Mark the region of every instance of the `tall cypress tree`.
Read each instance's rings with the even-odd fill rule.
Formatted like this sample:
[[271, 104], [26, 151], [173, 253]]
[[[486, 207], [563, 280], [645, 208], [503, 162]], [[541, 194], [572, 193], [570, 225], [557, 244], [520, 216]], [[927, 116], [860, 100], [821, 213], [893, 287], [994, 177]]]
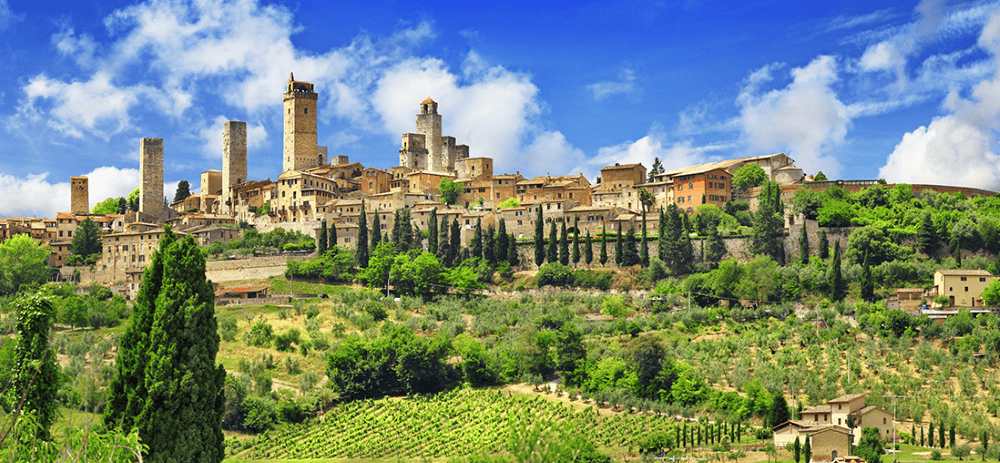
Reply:
[[588, 229], [586, 232], [585, 243], [584, 256], [584, 260], [587, 265], [590, 266], [593, 260], [592, 238]]
[[495, 259], [498, 263], [503, 260], [507, 260], [508, 248], [508, 236], [505, 225], [505, 220], [501, 217], [499, 221], [496, 237], [494, 241], [494, 255]]
[[938, 245], [937, 238], [937, 228], [934, 226], [931, 212], [925, 210], [922, 214], [918, 227], [917, 236], [917, 243], [920, 250], [929, 256], [933, 253]]
[[520, 263], [520, 259], [519, 254], [517, 248], [517, 242], [515, 237], [513, 234], [509, 234], [507, 242], [508, 244], [507, 259], [512, 267], [517, 267]]
[[336, 228], [336, 223], [330, 225], [328, 239], [328, 248], [332, 248], [338, 245], [338, 236]]
[[460, 225], [456, 216], [452, 222], [450, 232], [450, 243], [448, 251], [449, 252], [448, 259], [452, 266], [456, 265], [459, 263], [457, 259], [461, 251], [461, 236]]
[[829, 247], [828, 238], [825, 230], [820, 230], [818, 234], [818, 258], [826, 260], [829, 256]]
[[841, 301], [846, 295], [846, 282], [843, 278], [842, 274], [840, 248], [840, 241], [836, 240], [834, 244], [834, 252], [829, 265], [828, 279], [831, 293], [830, 298], [835, 301]]
[[804, 265], [809, 265], [809, 244], [807, 231], [806, 222], [803, 222], [800, 235], [799, 244], [800, 262]]
[[483, 258], [483, 238], [482, 233], [481, 218], [477, 220], [471, 244], [471, 256], [475, 258]]
[[603, 267], [609, 260], [607, 252], [607, 243], [606, 222], [604, 222], [603, 227], [601, 239], [601, 246], [600, 250], [599, 261]]
[[220, 424], [225, 408], [224, 381], [227, 372], [215, 362], [220, 340], [215, 317], [213, 288], [205, 277], [205, 259], [191, 236], [178, 241], [168, 226], [144, 274], [143, 281], [133, 307], [132, 321], [122, 338], [116, 360], [119, 375], [111, 383], [104, 423], [110, 428], [120, 427], [125, 431], [136, 429], [143, 443], [149, 446], [146, 462], [220, 462], [224, 456], [224, 439]]
[[327, 223], [326, 219], [321, 222], [321, 228], [317, 242], [317, 247], [318, 255], [324, 254], [328, 247]]
[[51, 441], [50, 427], [58, 415], [57, 395], [59, 384], [59, 369], [56, 365], [56, 353], [49, 345], [49, 336], [52, 330], [55, 311], [49, 299], [36, 294], [31, 295], [23, 294], [13, 301], [17, 318], [16, 327], [17, 337], [15, 343], [13, 364], [4, 367], [12, 369], [12, 377], [3, 399], [8, 410], [17, 410], [19, 406], [22, 413], [34, 414], [37, 421], [34, 438], [44, 441]]
[[559, 262], [563, 265], [568, 265], [570, 260], [569, 249], [568, 234], [566, 226], [566, 222], [564, 218], [561, 222], [561, 226], [559, 244]]
[[437, 216], [437, 207], [433, 207], [428, 220], [428, 252], [437, 255], [438, 243], [438, 233], [439, 235]]
[[450, 225], [447, 220], [447, 216], [445, 216], [440, 226], [438, 252], [436, 253], [438, 258], [442, 265], [447, 267], [451, 266], [451, 262], [447, 260], [450, 246], [449, 237], [449, 233]]
[[928, 441], [928, 447], [929, 447], [933, 448], [934, 446], [935, 434], [933, 421], [932, 420], [929, 424]]
[[581, 258], [580, 248], [579, 225], [579, 217], [575, 217], [574, 226], [573, 244], [572, 255], [572, 261], [574, 264], [578, 264]]
[[408, 207], [404, 207], [399, 213], [400, 227], [400, 236], [399, 240], [401, 244], [399, 248], [401, 253], [413, 249], [422, 248], [419, 240], [415, 239], [414, 229], [412, 225], [410, 211], [412, 210]]
[[662, 205], [659, 210], [658, 237], [658, 255], [661, 262], [669, 265], [669, 249], [667, 225], [667, 219]]
[[356, 260], [359, 268], [367, 268], [369, 260], [368, 231], [367, 226], [367, 222], [364, 204], [364, 200], [362, 199], [359, 217], [359, 223], [356, 241]]
[[[382, 236], [380, 219], [380, 215], [376, 209], [376, 211], [373, 218], [372, 225], [371, 235], [369, 243], [369, 249], [372, 251], [378, 247], [382, 240]], [[393, 235], [395, 235], [395, 227], [396, 223], [394, 223]]]
[[646, 218], [645, 209], [643, 210], [642, 225], [642, 229], [640, 246], [639, 255], [640, 263], [643, 268], [648, 267], [649, 263], [649, 256], [647, 239], [646, 222]]
[[803, 451], [804, 463], [811, 463], [812, 452], [810, 439], [810, 435], [806, 435], [805, 440]]
[[[394, 211], [393, 223], [390, 234], [391, 241], [396, 247], [398, 252], [405, 252], [405, 248], [403, 246], [401, 234], [402, 230], [401, 229], [400, 210], [398, 209]], [[373, 251], [377, 247], [377, 244], [373, 242], [372, 247]], [[376, 221], [377, 219], [377, 213], [376, 215]]]
[[545, 259], [545, 249], [542, 208], [540, 203], [535, 205], [537, 209], [537, 216], [535, 222], [534, 246], [535, 248], [535, 264], [540, 267]]
[[623, 247], [622, 224], [620, 219], [617, 225], [617, 229], [615, 249], [615, 262], [618, 266], [622, 266], [623, 262], [624, 255], [623, 251]]
[[495, 238], [495, 231], [491, 223], [486, 229], [486, 231], [483, 237], [483, 257], [491, 266], [495, 266], [497, 261], [494, 254]]
[[874, 282], [872, 278], [871, 266], [870, 266], [868, 258], [868, 252], [866, 249], [864, 259], [862, 277], [860, 284], [861, 285], [860, 290], [862, 299], [866, 301], [874, 301]]
[[558, 255], [557, 251], [558, 241], [557, 231], [555, 221], [554, 219], [551, 223], [550, 229], [549, 240], [547, 249], [546, 260], [549, 262], [558, 262]]
[[620, 265], [627, 267], [640, 264], [640, 260], [637, 247], [634, 228], [630, 223], [630, 227], [626, 233], [624, 242], [622, 246], [623, 254]]

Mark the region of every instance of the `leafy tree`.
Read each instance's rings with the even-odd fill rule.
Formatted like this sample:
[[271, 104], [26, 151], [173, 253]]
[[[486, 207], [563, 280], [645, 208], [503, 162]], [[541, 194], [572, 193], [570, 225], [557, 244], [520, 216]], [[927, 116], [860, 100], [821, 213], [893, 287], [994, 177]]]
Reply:
[[385, 242], [381, 242], [374, 250], [369, 260], [368, 266], [358, 272], [358, 279], [365, 281], [370, 288], [378, 288], [387, 289], [392, 275], [391, 271], [396, 260], [396, 256], [400, 254], [393, 243]]
[[321, 220], [321, 228], [318, 239], [317, 247], [317, 251], [320, 256], [327, 251], [328, 245], [327, 220]]
[[462, 184], [454, 182], [451, 178], [445, 178], [440, 181], [438, 186], [441, 194], [441, 202], [449, 206], [455, 203], [457, 199], [464, 191]]
[[827, 259], [829, 256], [829, 245], [826, 231], [822, 230], [818, 234], [818, 257], [821, 259]]
[[89, 216], [80, 223], [73, 238], [70, 250], [72, 256], [77, 256], [81, 263], [87, 262], [91, 263], [96, 260], [95, 254], [99, 256], [102, 249], [102, 245], [99, 226], [97, 225]]
[[122, 213], [119, 210], [119, 206], [121, 198], [115, 198], [109, 197], [103, 201], [99, 202], [92, 207], [91, 214], [98, 215]]
[[181, 201], [185, 199], [191, 195], [189, 187], [189, 182], [186, 180], [182, 180], [178, 183], [173, 202]]
[[129, 206], [129, 210], [136, 213], [139, 209], [139, 188], [137, 188], [131, 192], [128, 197], [127, 200]]
[[3, 398], [4, 408], [18, 414], [32, 414], [36, 421], [35, 438], [45, 441], [51, 440], [50, 428], [58, 413], [57, 391], [59, 387], [59, 369], [56, 365], [56, 355], [53, 349], [49, 347], [49, 336], [52, 329], [55, 311], [50, 299], [39, 294], [23, 294], [12, 302], [17, 316], [16, 329], [17, 336], [13, 353], [13, 362], [6, 367], [12, 369], [11, 381], [6, 390]]
[[961, 445], [953, 446], [951, 451], [951, 455], [959, 459], [959, 461], [963, 461], [965, 457], [969, 457], [971, 450], [969, 446], [965, 444]]
[[537, 212], [537, 216], [535, 222], [534, 244], [535, 248], [535, 264], [540, 267], [545, 260], [545, 247], [542, 209], [540, 204], [536, 204]]
[[981, 297], [982, 297], [984, 303], [988, 306], [995, 306], [1000, 305], [1000, 279], [994, 279], [984, 290]]
[[871, 463], [880, 463], [883, 450], [884, 444], [880, 437], [878, 427], [866, 427], [862, 429], [862, 436], [856, 447], [856, 454]]
[[813, 220], [817, 220], [819, 213], [819, 209], [824, 205], [825, 196], [822, 192], [814, 188], [800, 188], [793, 197], [791, 203], [793, 212], [803, 214], [806, 219]]
[[517, 208], [520, 207], [520, 202], [515, 197], [510, 197], [501, 202], [497, 207], [499, 209]]
[[599, 261], [603, 267], [609, 260], [607, 252], [607, 242], [606, 223], [604, 223], [602, 232], [601, 241], [601, 245], [599, 257]]
[[480, 281], [477, 272], [472, 268], [464, 265], [460, 265], [452, 268], [444, 273], [443, 278], [446, 284], [450, 287], [455, 289], [464, 296], [469, 297], [476, 291], [485, 288], [485, 285]]
[[438, 239], [439, 235], [437, 213], [437, 209], [435, 206], [431, 211], [428, 221], [428, 252], [437, 255], [438, 253]]
[[736, 171], [732, 179], [732, 184], [735, 190], [745, 190], [749, 188], [759, 186], [768, 180], [766, 172], [758, 164], [745, 164]]
[[840, 248], [840, 240], [834, 242], [834, 252], [829, 264], [828, 277], [830, 292], [830, 298], [835, 301], [841, 301], [846, 296], [847, 288], [847, 283], [844, 279], [842, 274]]
[[551, 223], [547, 250], [546, 257], [546, 262], [558, 262], [558, 257], [557, 248], [558, 242], [557, 231], [555, 221], [554, 219]]
[[220, 341], [215, 317], [213, 288], [205, 277], [205, 258], [190, 236], [178, 241], [168, 226], [147, 270], [133, 307], [132, 321], [121, 340], [116, 360], [118, 375], [111, 383], [104, 424], [109, 428], [136, 429], [145, 444], [149, 446], [146, 461], [220, 462], [224, 456], [224, 443], [221, 424], [225, 404], [224, 383], [226, 371], [215, 363]]
[[804, 265], [809, 265], [809, 244], [807, 228], [805, 222], [803, 222], [799, 241], [799, 246], [800, 262]]
[[862, 263], [867, 254], [871, 265], [876, 266], [889, 261], [909, 258], [913, 252], [911, 248], [894, 243], [882, 227], [871, 225], [853, 230], [849, 238], [845, 255], [851, 263]]
[[418, 252], [414, 250], [410, 253], [397, 255], [391, 271], [393, 280], [400, 294], [420, 296], [425, 299], [430, 298], [439, 282], [443, 269], [435, 255], [425, 251], [420, 253], [414, 258], [412, 254]]
[[593, 255], [592, 238], [588, 229], [586, 233], [584, 245], [584, 261], [589, 267], [593, 260]]
[[828, 181], [827, 177], [825, 175], [822, 171], [819, 171], [814, 177], [814, 181], [819, 182], [824, 181]]
[[567, 230], [566, 225], [566, 221], [562, 219], [561, 224], [559, 243], [559, 261], [563, 266], [568, 265], [570, 260], [569, 249], [569, 243]]
[[[365, 268], [368, 266], [369, 256], [369, 247], [367, 223], [364, 201], [362, 198], [360, 209], [359, 223], [356, 240], [356, 254], [357, 264], [359, 268]], [[377, 213], [376, 218], [377, 220], [378, 214]]]
[[46, 262], [51, 253], [50, 248], [37, 242], [27, 234], [18, 234], [0, 243], [0, 295], [11, 294], [17, 292], [24, 286], [34, 286], [42, 283], [46, 280], [50, 270]]

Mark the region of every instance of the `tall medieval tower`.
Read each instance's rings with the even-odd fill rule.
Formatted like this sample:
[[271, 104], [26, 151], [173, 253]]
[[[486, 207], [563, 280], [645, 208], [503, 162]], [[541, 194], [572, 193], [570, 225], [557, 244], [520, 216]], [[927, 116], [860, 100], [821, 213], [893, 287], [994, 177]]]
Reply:
[[420, 103], [420, 112], [416, 117], [416, 133], [424, 135], [425, 141], [424, 147], [428, 152], [426, 165], [421, 167], [428, 170], [436, 172], [446, 172], [447, 160], [442, 158], [442, 139], [441, 116], [438, 112], [438, 104], [429, 97]]
[[89, 199], [88, 178], [85, 176], [71, 176], [71, 208], [70, 213], [75, 214], [84, 215], [89, 213]]
[[317, 150], [317, 93], [315, 93], [313, 84], [306, 82], [294, 81], [294, 76], [290, 73], [289, 81], [283, 98], [284, 114], [283, 172], [306, 169], [318, 165], [319, 157]]
[[140, 216], [155, 223], [160, 223], [164, 220], [163, 163], [163, 138], [142, 138], [140, 144], [140, 183], [139, 206]]
[[223, 155], [222, 192], [220, 199], [220, 210], [227, 212], [232, 212], [232, 203], [231, 188], [247, 180], [247, 133], [246, 122], [240, 121], [228, 121], [224, 123], [223, 144]]

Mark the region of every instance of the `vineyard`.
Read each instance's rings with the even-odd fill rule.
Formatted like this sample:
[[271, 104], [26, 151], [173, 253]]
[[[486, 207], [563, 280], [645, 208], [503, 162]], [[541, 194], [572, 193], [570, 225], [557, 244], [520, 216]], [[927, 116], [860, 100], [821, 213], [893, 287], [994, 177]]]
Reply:
[[670, 418], [643, 414], [628, 414], [602, 415], [592, 406], [577, 412], [566, 405], [538, 396], [523, 396], [495, 390], [446, 391], [431, 397], [415, 397], [375, 401], [365, 400], [343, 404], [330, 409], [322, 419], [311, 424], [290, 425], [234, 444], [240, 457], [248, 459], [375, 458], [450, 457], [504, 452], [512, 429], [534, 423], [568, 424], [604, 449], [615, 453], [634, 448], [638, 440], [656, 431], [674, 433], [677, 422]]

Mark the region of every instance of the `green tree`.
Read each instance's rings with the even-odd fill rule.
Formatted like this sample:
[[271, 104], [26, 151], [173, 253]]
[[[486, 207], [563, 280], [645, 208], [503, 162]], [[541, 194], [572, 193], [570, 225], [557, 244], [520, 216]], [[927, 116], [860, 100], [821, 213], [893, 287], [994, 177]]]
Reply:
[[647, 238], [647, 234], [646, 215], [645, 211], [644, 211], [641, 223], [642, 228], [641, 233], [639, 255], [640, 264], [644, 268], [649, 266], [649, 254]]
[[800, 260], [801, 264], [805, 265], [809, 265], [809, 244], [807, 227], [804, 221], [801, 228], [799, 243], [799, 248]]
[[127, 200], [123, 197], [119, 197], [121, 198], [118, 198], [118, 202], [117, 213], [123, 215], [127, 213], [128, 211], [128, 204]]
[[369, 248], [367, 222], [365, 210], [364, 200], [362, 199], [360, 208], [359, 223], [356, 240], [356, 254], [357, 264], [359, 268], [365, 268], [368, 266], [369, 256]]
[[758, 164], [745, 164], [736, 171], [732, 178], [732, 184], [734, 189], [741, 190], [745, 190], [749, 188], [759, 186], [768, 180], [767, 174]]
[[709, 262], [718, 262], [724, 257], [727, 251], [725, 243], [722, 239], [717, 228], [712, 226], [708, 231], [708, 236], [707, 241], [708, 251], [706, 255], [706, 260]]
[[928, 440], [928, 447], [929, 447], [933, 448], [934, 446], [935, 435], [934, 428], [934, 423], [930, 421], [929, 425]]
[[584, 246], [584, 261], [589, 267], [593, 260], [593, 255], [592, 238], [588, 228], [586, 231]]
[[983, 303], [989, 306], [995, 306], [1000, 305], [1000, 279], [994, 279], [984, 290], [982, 294]]
[[505, 220], [501, 217], [498, 226], [493, 246], [494, 250], [493, 254], [496, 262], [498, 263], [504, 260], [507, 260], [508, 254], [508, 248], [509, 246], [508, 241], [509, 237], [506, 230]]
[[75, 261], [81, 264], [93, 263], [100, 254], [102, 249], [102, 245], [99, 227], [89, 216], [81, 222], [74, 235], [70, 249], [71, 255], [76, 257]]
[[559, 262], [564, 266], [568, 265], [570, 260], [568, 236], [565, 219], [561, 221], [561, 225], [559, 239]]
[[546, 259], [547, 262], [558, 262], [558, 251], [557, 253], [558, 240], [557, 231], [555, 221], [554, 219], [551, 223], [550, 228], [549, 239], [547, 248]]
[[5, 409], [18, 414], [32, 414], [36, 421], [35, 438], [45, 441], [51, 440], [50, 428], [58, 413], [57, 392], [59, 388], [59, 369], [56, 365], [56, 355], [53, 349], [49, 347], [49, 336], [52, 330], [55, 312], [50, 299], [39, 294], [23, 294], [12, 302], [16, 312], [17, 321], [15, 329], [17, 334], [13, 355], [13, 362], [6, 367], [12, 369], [13, 374], [4, 395]]
[[536, 204], [535, 206], [537, 210], [537, 216], [535, 222], [534, 247], [535, 247], [535, 263], [539, 268], [545, 260], [545, 257], [544, 224], [541, 204]]
[[945, 436], [946, 432], [945, 425], [944, 423], [939, 423], [938, 428], [939, 445], [942, 449], [946, 444], [945, 443]]
[[573, 248], [571, 257], [574, 264], [578, 264], [581, 258], [580, 245], [579, 222], [579, 218], [577, 215], [574, 220]]
[[118, 375], [110, 384], [104, 424], [109, 428], [136, 429], [148, 449], [147, 461], [220, 462], [224, 456], [224, 441], [220, 423], [225, 410], [224, 384], [226, 371], [215, 363], [220, 341], [215, 317], [213, 288], [205, 277], [205, 258], [190, 235], [179, 242], [168, 226], [146, 271], [134, 305], [131, 323], [122, 337], [116, 362]]
[[457, 217], [455, 217], [452, 222], [449, 235], [450, 241], [448, 251], [449, 252], [447, 262], [453, 266], [457, 264], [458, 256], [461, 249], [461, 232], [459, 223]]
[[332, 248], [338, 245], [338, 237], [336, 227], [336, 223], [330, 225], [328, 237], [328, 248]]
[[640, 264], [640, 257], [636, 245], [636, 241], [634, 228], [630, 223], [630, 227], [626, 233], [624, 242], [622, 246], [623, 254], [621, 264], [622, 265], [627, 267]]
[[955, 424], [953, 420], [951, 424], [950, 422], [949, 431], [949, 447], [954, 449], [956, 445], [955, 434]]
[[324, 254], [328, 248], [328, 244], [327, 221], [322, 219], [317, 245], [317, 251], [318, 255]]
[[118, 212], [121, 198], [113, 198], [109, 197], [103, 201], [99, 202], [92, 207], [91, 214], [98, 215], [122, 213], [123, 212]]
[[623, 242], [622, 223], [619, 219], [617, 226], [616, 240], [615, 247], [615, 263], [619, 266], [623, 266], [624, 251]]
[[22, 287], [38, 285], [46, 281], [50, 270], [46, 262], [51, 253], [50, 248], [37, 242], [27, 234], [18, 234], [0, 243], [0, 295], [12, 294], [19, 291]]
[[651, 183], [655, 181], [655, 176], [664, 172], [664, 168], [661, 162], [658, 157], [654, 157], [654, 161], [648, 173], [647, 179], [647, 183]]
[[606, 221], [603, 225], [603, 228], [601, 238], [601, 245], [599, 257], [599, 261], [603, 267], [609, 260], [607, 252], [607, 244]]
[[498, 262], [494, 253], [495, 247], [496, 233], [492, 224], [487, 226], [486, 231], [483, 236], [483, 257], [491, 266], [495, 266]]
[[668, 238], [668, 218], [661, 206], [659, 210], [658, 233], [658, 256], [661, 262], [668, 263], [669, 266], [670, 259]]
[[862, 429], [862, 436], [856, 447], [856, 454], [871, 463], [880, 463], [883, 450], [884, 444], [880, 437], [878, 427], [866, 427]]
[[867, 254], [866, 254], [863, 265], [862, 272], [862, 277], [860, 283], [860, 288], [861, 298], [866, 301], [874, 301], [874, 282], [872, 275], [871, 265], [869, 263]]
[[781, 190], [779, 184], [769, 181], [761, 192], [758, 209], [753, 215], [753, 226], [751, 232], [751, 249], [754, 254], [766, 255], [780, 263], [784, 262], [783, 239], [783, 206], [780, 199]]
[[501, 202], [497, 207], [499, 209], [503, 209], [516, 208], [520, 207], [520, 203], [515, 197], [510, 197]]
[[796, 463], [800, 463], [801, 457], [801, 445], [799, 437], [797, 435], [793, 445], [793, 450], [794, 460]]
[[818, 257], [821, 259], [827, 259], [829, 256], [829, 245], [826, 231], [820, 230], [818, 234]]
[[937, 228], [934, 224], [932, 218], [932, 213], [929, 211], [924, 211], [921, 215], [920, 221], [917, 232], [917, 246], [924, 254], [931, 255], [936, 250], [939, 245], [937, 234]]
[[438, 253], [438, 239], [439, 235], [437, 215], [437, 209], [435, 206], [431, 211], [428, 221], [428, 252], [437, 255]]
[[438, 186], [441, 194], [441, 200], [443, 204], [450, 205], [455, 204], [457, 199], [464, 191], [462, 184], [454, 182], [451, 178], [445, 178], [440, 181]]
[[841, 301], [846, 296], [847, 288], [847, 283], [843, 277], [842, 271], [839, 239], [834, 244], [834, 252], [829, 264], [827, 277], [830, 290], [830, 299], [836, 301]]
[[396, 256], [400, 254], [397, 247], [393, 243], [387, 242], [382, 242], [373, 250], [367, 267], [359, 271], [358, 275], [358, 279], [365, 281], [370, 288], [378, 288], [387, 289], [389, 284], [390, 277], [395, 275], [391, 273], [396, 260]]
[[[189, 182], [186, 180], [182, 180], [178, 183], [173, 202], [181, 201], [185, 199], [191, 195], [190, 191]], [[207, 193], [212, 193], [210, 192], [204, 192]]]
[[827, 177], [825, 175], [822, 171], [820, 171], [814, 176], [814, 180], [815, 182], [828, 181]]
[[477, 219], [476, 228], [475, 226], [474, 232], [471, 243], [470, 242], [472, 256], [478, 258], [483, 258], [483, 241], [482, 232], [481, 219]]
[[768, 411], [767, 422], [769, 426], [773, 427], [790, 420], [790, 414], [787, 403], [783, 395], [779, 393], [775, 393]]
[[513, 267], [516, 267], [520, 265], [520, 257], [517, 248], [517, 241], [512, 232], [508, 237], [507, 243], [508, 243], [507, 259], [509, 264]]
[[811, 461], [812, 453], [810, 440], [810, 436], [807, 435], [805, 439], [804, 445], [803, 449], [804, 463], [810, 463]]

